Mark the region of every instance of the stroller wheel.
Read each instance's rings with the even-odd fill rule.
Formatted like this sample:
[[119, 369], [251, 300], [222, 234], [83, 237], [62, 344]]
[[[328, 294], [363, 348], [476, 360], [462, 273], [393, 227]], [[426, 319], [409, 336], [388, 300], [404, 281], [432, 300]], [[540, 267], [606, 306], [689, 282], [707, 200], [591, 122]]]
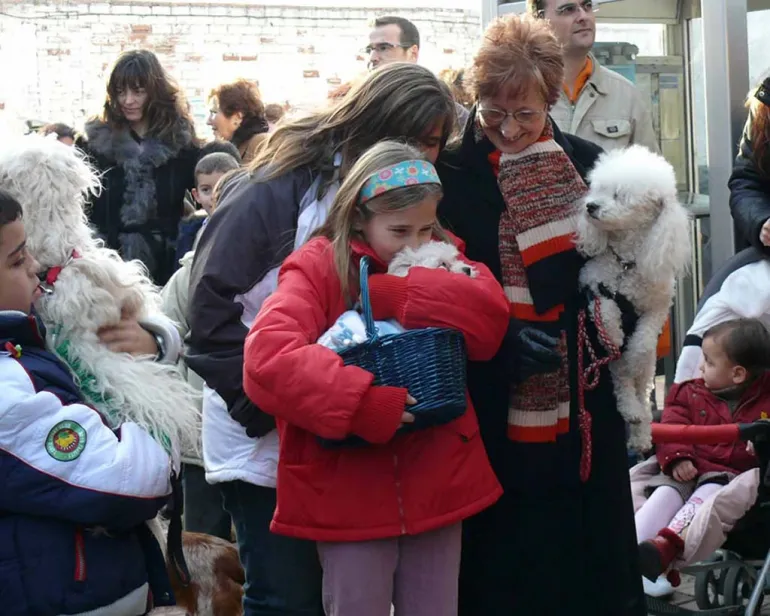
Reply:
[[[725, 605], [732, 606], [744, 606], [748, 605], [756, 580], [756, 571], [752, 568], [741, 565], [736, 565], [729, 568], [725, 573], [724, 592]], [[764, 597], [761, 597], [756, 613], [758, 616]]]
[[720, 600], [724, 585], [724, 570], [714, 569], [713, 570], [701, 571], [696, 574], [694, 588], [695, 594], [695, 598], [698, 608], [702, 610], [715, 609], [723, 606], [723, 600]]

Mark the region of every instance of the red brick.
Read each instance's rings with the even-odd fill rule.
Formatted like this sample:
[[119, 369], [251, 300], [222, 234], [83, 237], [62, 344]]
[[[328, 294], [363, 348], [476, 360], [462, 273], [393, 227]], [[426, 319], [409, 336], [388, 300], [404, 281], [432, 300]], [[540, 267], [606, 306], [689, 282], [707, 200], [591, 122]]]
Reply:
[[135, 24], [130, 27], [133, 34], [142, 34], [146, 35], [152, 33], [152, 26], [148, 24]]
[[240, 61], [245, 62], [249, 61], [250, 62], [257, 61], [258, 57], [257, 55], [250, 55], [248, 56], [240, 56]]
[[199, 63], [202, 61], [203, 57], [199, 55], [191, 54], [186, 54], [185, 57], [184, 61], [187, 62]]
[[223, 58], [222, 56], [223, 61], [227, 62], [232, 61], [239, 61], [240, 57], [239, 55], [235, 54], [223, 54]]
[[67, 49], [56, 48], [54, 49], [48, 49], [46, 53], [50, 56], [68, 56], [71, 54], [71, 50]]
[[314, 70], [303, 70], [303, 77], [306, 78], [319, 78], [321, 73], [317, 70], [313, 69]]
[[274, 43], [274, 38], [272, 37], [260, 37], [260, 43], [265, 44], [270, 44]]

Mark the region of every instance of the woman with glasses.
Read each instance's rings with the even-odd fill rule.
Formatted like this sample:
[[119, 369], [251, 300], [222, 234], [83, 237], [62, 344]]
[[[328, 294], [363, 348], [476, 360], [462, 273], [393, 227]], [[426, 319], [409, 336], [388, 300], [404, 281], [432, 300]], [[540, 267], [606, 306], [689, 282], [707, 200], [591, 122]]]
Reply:
[[595, 616], [642, 616], [646, 613], [637, 560], [632, 504], [627, 471], [624, 423], [617, 410], [609, 372], [603, 373], [598, 389], [586, 393], [586, 405], [593, 416], [590, 444], [593, 460], [590, 476], [582, 482], [580, 472], [582, 438], [577, 418], [577, 350], [578, 272], [583, 262], [573, 247], [574, 209], [586, 192], [585, 176], [602, 150], [598, 146], [560, 132], [548, 115], [562, 88], [563, 66], [560, 45], [543, 20], [510, 16], [491, 23], [471, 67], [468, 86], [475, 102], [460, 142], [443, 153], [437, 166], [446, 192], [438, 211], [444, 225], [465, 241], [468, 257], [487, 264], [504, 286], [510, 302], [511, 321], [505, 341], [495, 359], [468, 365], [468, 387], [479, 418], [480, 434], [505, 493], [498, 504], [465, 522], [460, 591], [460, 616], [588, 614]]
[[211, 111], [207, 124], [212, 127], [215, 137], [220, 140], [232, 142], [237, 148], [245, 165], [254, 159], [259, 148], [266, 138], [269, 131], [269, 125], [258, 87], [254, 82], [244, 79], [239, 79], [232, 83], [223, 84], [213, 90], [210, 95]]

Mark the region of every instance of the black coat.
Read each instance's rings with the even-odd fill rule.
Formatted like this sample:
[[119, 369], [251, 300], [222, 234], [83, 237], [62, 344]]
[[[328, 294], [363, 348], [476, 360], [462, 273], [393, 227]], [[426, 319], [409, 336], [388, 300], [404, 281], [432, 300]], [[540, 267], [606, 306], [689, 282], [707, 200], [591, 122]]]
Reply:
[[[490, 460], [506, 492], [499, 503], [465, 523], [460, 589], [460, 616], [491, 616], [573, 614], [577, 616], [641, 616], [647, 613], [641, 588], [625, 443], [625, 425], [617, 410], [609, 372], [604, 370], [599, 387], [585, 397], [593, 418], [593, 467], [590, 479], [584, 484], [579, 479], [580, 440], [577, 418], [577, 316], [579, 305], [577, 272], [565, 273], [564, 283], [576, 289], [566, 306], [572, 402], [569, 433], [548, 444], [510, 442], [506, 434], [510, 381], [508, 365], [516, 359], [505, 342], [497, 356], [488, 362], [468, 364], [468, 384]], [[501, 272], [498, 244], [499, 217], [505, 206], [487, 156], [491, 149], [488, 142], [474, 143], [472, 115], [459, 148], [446, 150], [437, 164], [445, 195], [438, 209], [442, 223], [465, 241], [468, 258], [484, 262], [500, 280]], [[564, 136], [554, 124], [555, 140], [562, 146], [583, 178], [601, 153], [600, 147], [573, 136]]]
[[176, 241], [179, 224], [184, 212], [185, 191], [195, 186], [194, 170], [200, 153], [192, 132], [180, 123], [173, 143], [163, 143], [150, 138], [140, 139], [130, 131], [118, 131], [97, 120], [86, 124], [85, 135], [75, 144], [83, 151], [100, 174], [102, 189], [100, 194], [92, 198], [89, 213], [89, 220], [109, 247], [118, 250], [125, 259], [139, 259], [146, 265], [154, 282], [159, 285], [164, 285], [177, 268], [176, 253]]
[[[755, 164], [753, 148], [751, 139], [752, 123], [752, 117], [748, 118], [739, 151], [729, 183], [731, 212], [737, 229], [751, 246], [770, 257], [770, 249], [762, 244], [760, 240], [760, 231], [765, 222], [770, 218], [770, 176], [760, 172]], [[765, 165], [770, 171], [770, 159]]]

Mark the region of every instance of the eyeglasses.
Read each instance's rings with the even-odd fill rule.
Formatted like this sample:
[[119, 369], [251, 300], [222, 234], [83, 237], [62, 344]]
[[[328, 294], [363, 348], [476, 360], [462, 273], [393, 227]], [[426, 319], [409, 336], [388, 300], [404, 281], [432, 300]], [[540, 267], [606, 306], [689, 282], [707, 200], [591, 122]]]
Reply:
[[479, 107], [477, 111], [481, 119], [486, 126], [495, 128], [500, 126], [509, 116], [519, 124], [528, 125], [534, 123], [546, 113], [545, 109], [539, 111], [527, 109], [521, 109], [514, 112], [508, 112], [493, 108], [485, 108]]
[[[598, 12], [599, 8], [594, 6], [594, 2], [591, 0], [586, 0], [579, 3], [573, 2], [561, 5], [554, 10], [559, 17], [574, 17], [581, 9], [586, 14]], [[545, 14], [545, 10], [540, 10], [537, 15], [542, 18]]]
[[398, 44], [394, 44], [387, 42], [380, 42], [382, 43], [371, 44], [364, 48], [364, 52], [368, 55], [375, 51], [381, 54], [388, 52], [392, 50], [397, 47], [407, 49], [413, 45]]

